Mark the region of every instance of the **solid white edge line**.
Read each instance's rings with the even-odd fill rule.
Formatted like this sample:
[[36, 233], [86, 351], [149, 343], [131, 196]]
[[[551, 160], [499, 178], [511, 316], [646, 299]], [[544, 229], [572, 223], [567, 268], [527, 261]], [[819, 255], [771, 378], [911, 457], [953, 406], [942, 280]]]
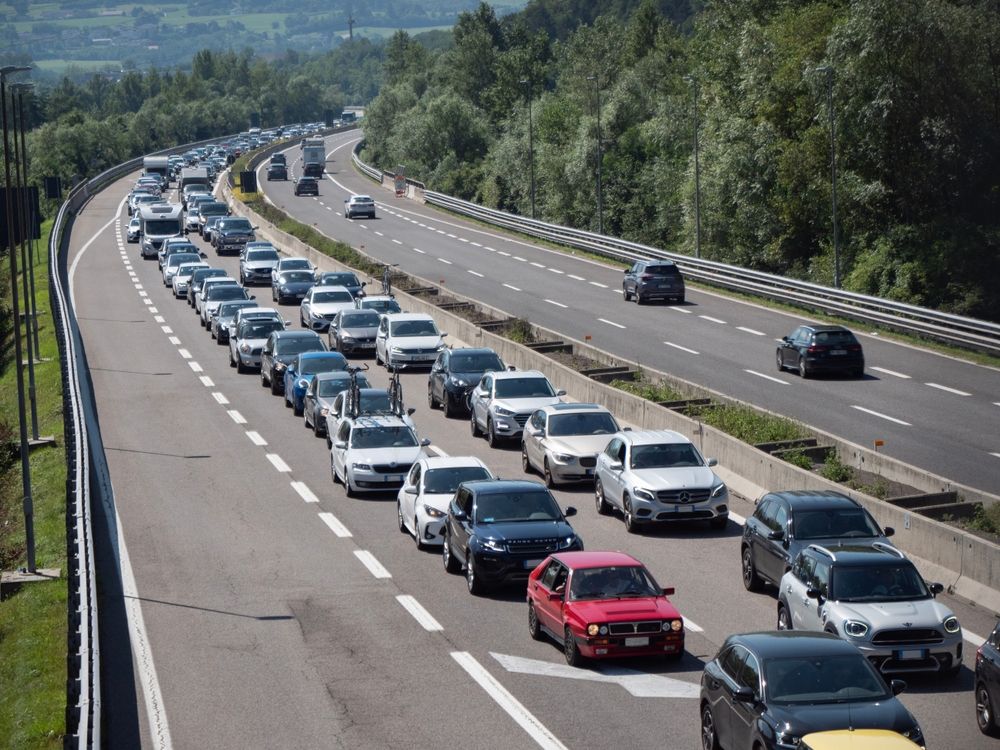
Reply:
[[412, 595], [399, 595], [395, 598], [403, 608], [428, 632], [443, 631], [443, 627]]
[[354, 554], [359, 561], [364, 565], [375, 578], [382, 579], [387, 579], [392, 577], [388, 570], [380, 563], [370, 551], [364, 550], [355, 550]]
[[351, 533], [332, 513], [326, 512], [322, 512], [318, 514], [320, 518], [338, 538], [348, 538], [353, 537]]
[[287, 473], [291, 471], [291, 469], [278, 454], [272, 453], [265, 454], [267, 459], [274, 467], [278, 472]]
[[293, 490], [307, 503], [319, 503], [319, 499], [303, 481], [292, 481], [290, 484]]
[[911, 379], [911, 376], [901, 373], [885, 368], [873, 366], [868, 369], [875, 371], [902, 379]]
[[247, 431], [245, 434], [255, 445], [260, 446], [264, 446], [268, 445], [267, 441], [256, 431]]
[[902, 420], [889, 416], [885, 414], [862, 407], [858, 405], [851, 405], [851, 408], [886, 420], [904, 426], [912, 426], [911, 424]]
[[963, 397], [971, 396], [971, 394], [954, 388], [931, 382], [926, 382], [925, 385], [946, 392]]
[[482, 689], [541, 747], [547, 750], [568, 750], [565, 746], [495, 678], [469, 653], [456, 651], [449, 654]]

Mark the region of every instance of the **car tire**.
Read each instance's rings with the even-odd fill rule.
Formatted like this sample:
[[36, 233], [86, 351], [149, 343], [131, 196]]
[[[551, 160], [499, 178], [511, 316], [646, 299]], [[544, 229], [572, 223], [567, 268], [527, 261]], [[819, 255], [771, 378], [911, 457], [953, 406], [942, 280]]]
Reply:
[[467, 587], [470, 594], [474, 596], [480, 596], [485, 593], [486, 588], [482, 582], [476, 574], [475, 569], [474, 556], [467, 550], [466, 555], [465, 575]]
[[304, 415], [304, 408], [296, 405], [293, 397], [292, 405], [293, 413], [295, 416], [299, 417]]
[[232, 350], [230, 347], [229, 354], [229, 366], [232, 368], [237, 368], [238, 373], [239, 371], [236, 361], [233, 356]]
[[717, 530], [721, 530], [726, 528], [728, 524], [728, 516], [717, 516], [709, 520], [709, 525], [710, 529]]
[[478, 437], [482, 434], [477, 422], [475, 415], [474, 410], [470, 410], [470, 428], [472, 437], [474, 438]]
[[635, 534], [639, 532], [639, 525], [634, 516], [631, 510], [631, 501], [627, 494], [623, 499], [623, 519], [626, 531], [631, 534]]
[[686, 300], [685, 295], [682, 295], [676, 298], [676, 302], [679, 304], [684, 304]]
[[994, 712], [988, 689], [981, 681], [976, 685], [975, 692], [976, 718], [978, 728], [985, 736], [996, 737], [1000, 736], [1000, 727], [997, 722], [997, 718]]
[[308, 325], [303, 316], [302, 317], [301, 308], [300, 310], [300, 327], [304, 328], [308, 328]]
[[533, 466], [531, 464], [527, 454], [526, 447], [522, 440], [521, 449], [521, 459], [522, 469], [525, 474], [530, 474], [534, 472]]
[[853, 373], [853, 377], [856, 379], [864, 379], [864, 368], [862, 367], [857, 369]]
[[552, 475], [547, 458], [543, 461], [543, 477], [546, 488], [554, 489], [558, 486]]
[[261, 386], [265, 388], [269, 385], [267, 378], [265, 376], [265, 368], [261, 364], [260, 374]]
[[442, 552], [442, 558], [443, 566], [446, 572], [452, 574], [456, 574], [460, 572], [460, 565], [452, 553], [450, 543], [449, 535], [446, 531], [444, 534], [444, 542]]
[[355, 498], [357, 494], [352, 485], [349, 477], [345, 473], [344, 481], [345, 493], [348, 498]]
[[644, 305], [645, 301], [637, 289], [634, 295], [635, 301], [637, 305]]
[[786, 606], [783, 602], [779, 602], [777, 612], [776, 630], [791, 630], [793, 629], [790, 615]]
[[432, 385], [428, 383], [427, 395], [428, 401], [428, 406], [431, 410], [435, 410], [438, 406], [438, 403], [433, 394], [433, 390]]
[[806, 361], [804, 357], [800, 355], [798, 361], [798, 373], [802, 379], [807, 379], [810, 377], [811, 373], [808, 368]]
[[714, 718], [710, 706], [706, 704], [702, 707], [701, 714], [701, 744], [702, 750], [721, 750], [714, 722]]
[[612, 509], [610, 505], [607, 501], [604, 494], [603, 484], [598, 477], [595, 481], [595, 502], [597, 513], [600, 515], [609, 515]]
[[235, 365], [238, 374], [244, 374], [247, 370], [246, 366], [242, 362], [241, 358], [237, 358]]
[[331, 477], [333, 484], [339, 484], [340, 480], [335, 468], [333, 460], [331, 455], [330, 465]]
[[397, 499], [397, 522], [400, 533], [409, 533], [405, 525], [403, 516], [402, 511], [401, 504]]
[[776, 368], [778, 372], [782, 372], [786, 369], [782, 358], [781, 349], [776, 350]]
[[564, 628], [563, 648], [565, 660], [569, 666], [579, 668], [585, 665], [585, 658], [581, 655], [577, 646], [575, 637], [573, 635], [571, 630], [568, 626]]
[[495, 432], [494, 426], [491, 418], [487, 418], [487, 423], [486, 432], [488, 445], [492, 448], [498, 448], [501, 442]]
[[445, 393], [442, 403], [442, 407], [445, 418], [451, 418], [457, 416], [457, 411], [452, 403], [452, 399]]
[[623, 300], [627, 302], [631, 300], [631, 295], [627, 288], [623, 287]]
[[529, 601], [528, 606], [528, 630], [530, 637], [534, 640], [542, 640], [543, 635], [539, 620], [533, 604]]
[[314, 419], [312, 426], [313, 433], [316, 438], [322, 438], [323, 434], [319, 427], [319, 421]]
[[741, 565], [743, 585], [747, 591], [754, 592], [759, 592], [763, 587], [764, 583], [758, 574], [753, 559], [752, 548], [747, 545], [743, 547], [741, 554]]
[[278, 384], [273, 374], [269, 377], [270, 390], [271, 394], [276, 396], [281, 394]]

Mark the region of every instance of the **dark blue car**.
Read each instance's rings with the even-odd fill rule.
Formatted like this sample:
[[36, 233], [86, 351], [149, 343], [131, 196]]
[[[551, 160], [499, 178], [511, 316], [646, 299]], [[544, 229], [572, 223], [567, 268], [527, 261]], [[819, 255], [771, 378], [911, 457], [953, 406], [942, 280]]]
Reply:
[[299, 354], [294, 361], [289, 364], [284, 373], [284, 393], [286, 406], [292, 408], [296, 416], [302, 416], [305, 395], [313, 376], [320, 373], [346, 370], [348, 362], [345, 356], [337, 352], [319, 351], [312, 351]]

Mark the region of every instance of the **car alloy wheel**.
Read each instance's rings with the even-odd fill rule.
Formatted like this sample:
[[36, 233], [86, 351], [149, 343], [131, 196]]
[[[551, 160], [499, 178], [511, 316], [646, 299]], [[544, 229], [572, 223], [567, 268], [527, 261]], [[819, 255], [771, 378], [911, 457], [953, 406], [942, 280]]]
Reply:
[[634, 534], [639, 530], [637, 521], [636, 521], [632, 512], [631, 499], [626, 495], [623, 501], [623, 519], [627, 533]]
[[529, 601], [528, 606], [528, 632], [532, 639], [537, 640], [541, 640], [543, 636], [539, 620], [533, 604]]
[[529, 474], [533, 472], [533, 468], [528, 457], [525, 444], [522, 440], [521, 449], [521, 457], [522, 469], [524, 473], [529, 473]]
[[550, 489], [555, 489], [557, 485], [554, 479], [549, 464], [547, 457], [543, 464], [543, 476], [546, 487]]
[[565, 660], [569, 666], [576, 667], [581, 667], [584, 663], [584, 658], [580, 653], [574, 636], [570, 628], [567, 625], [564, 629], [564, 639], [563, 643]]
[[471, 552], [466, 551], [466, 561], [465, 570], [467, 587], [470, 594], [477, 596], [482, 595], [486, 589], [476, 574], [475, 568], [474, 557]]
[[607, 515], [611, 512], [611, 508], [606, 499], [604, 494], [603, 485], [599, 478], [595, 480], [595, 503], [598, 514], [603, 515]]
[[402, 533], [409, 533], [405, 525], [402, 510], [401, 504], [397, 499], [397, 519], [399, 531]]
[[975, 694], [976, 698], [976, 718], [978, 727], [983, 734], [996, 737], [1000, 734], [993, 711], [989, 693], [985, 685], [981, 684], [977, 685]]
[[458, 573], [460, 569], [459, 563], [454, 557], [451, 550], [449, 534], [445, 531], [444, 536], [444, 540], [442, 552], [442, 560], [445, 571], [452, 574]]
[[744, 547], [741, 555], [742, 567], [742, 578], [745, 589], [752, 592], [758, 591], [762, 588], [763, 582], [757, 573], [753, 559], [752, 551], [749, 545]]
[[811, 373], [808, 369], [805, 358], [800, 355], [798, 362], [798, 373], [802, 379], [808, 379]]
[[456, 416], [457, 411], [455, 407], [453, 406], [451, 397], [449, 397], [447, 393], [444, 393], [444, 397], [442, 403], [443, 411], [445, 418], [451, 418]]
[[423, 531], [420, 527], [417, 519], [415, 515], [414, 520], [414, 532], [413, 536], [417, 550], [422, 551], [427, 548], [426, 547], [423, 542]]
[[275, 395], [280, 395], [280, 389], [277, 381], [273, 373], [271, 373], [269, 380], [271, 394], [277, 396]]
[[479, 437], [481, 433], [479, 426], [476, 419], [474, 410], [472, 410], [470, 417], [470, 425], [471, 433], [472, 437]]
[[627, 302], [630, 301], [631, 295], [627, 288], [628, 287], [623, 287], [623, 300]]
[[436, 409], [438, 404], [435, 398], [434, 398], [432, 385], [429, 382], [427, 391], [428, 405], [431, 410]]
[[340, 483], [340, 479], [336, 470], [334, 462], [331, 455], [330, 467], [332, 483], [336, 484]]
[[496, 435], [494, 425], [491, 418], [487, 418], [487, 442], [491, 448], [495, 448], [499, 446], [500, 442], [498, 436]]
[[792, 630], [792, 625], [789, 613], [787, 608], [783, 603], [779, 603], [777, 614], [777, 630]]
[[779, 372], [783, 372], [785, 369], [781, 352], [780, 350], [776, 350], [776, 367]]
[[720, 746], [718, 740], [714, 724], [714, 719], [710, 706], [706, 705], [702, 708], [701, 717], [701, 732], [702, 750], [719, 750]]

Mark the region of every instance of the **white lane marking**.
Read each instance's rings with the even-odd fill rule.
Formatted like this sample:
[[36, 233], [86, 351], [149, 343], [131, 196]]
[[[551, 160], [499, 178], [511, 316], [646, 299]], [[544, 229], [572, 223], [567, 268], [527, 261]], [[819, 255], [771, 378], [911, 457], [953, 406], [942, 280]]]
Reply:
[[175, 336], [170, 336], [168, 339], [171, 344], [175, 346], [180, 346], [181, 342], [179, 338]]
[[744, 371], [755, 376], [765, 379], [769, 381], [784, 385], [789, 385], [789, 382], [773, 376], [749, 369], [745, 369]]
[[418, 248], [414, 247], [413, 250], [415, 252], [421, 254], [425, 254], [425, 251], [422, 250]]
[[943, 391], [956, 395], [963, 396], [971, 396], [971, 394], [954, 388], [931, 382], [928, 382], [924, 385]]
[[449, 654], [481, 688], [544, 750], [568, 750], [563, 744], [469, 653], [456, 651]]
[[722, 325], [727, 325], [726, 321], [716, 318], [709, 316], [703, 315], [699, 315], [699, 317], [707, 321]]
[[384, 236], [382, 232], [376, 230], [374, 233], [378, 236]]
[[465, 238], [458, 238], [460, 242], [469, 243], [469, 240]]
[[684, 314], [693, 314], [692, 311], [681, 307], [673, 306], [668, 309]]
[[400, 245], [404, 244], [403, 243], [397, 239], [393, 238], [392, 241], [394, 243]]
[[247, 431], [245, 434], [255, 445], [260, 446], [264, 446], [268, 445], [267, 441], [256, 431]]
[[375, 578], [383, 579], [387, 579], [392, 577], [388, 570], [378, 561], [372, 553], [366, 550], [355, 550], [354, 554], [357, 558], [369, 571]]
[[983, 645], [985, 638], [974, 633], [968, 631], [963, 628], [963, 638], [968, 641], [972, 644], [977, 648]]
[[[450, 238], [457, 238], [456, 235], [451, 233], [447, 233], [447, 236]], [[446, 233], [442, 231], [441, 234], [446, 234]]]
[[204, 386], [210, 388], [215, 387], [214, 381], [210, 377], [206, 376], [200, 376], [200, 380]]
[[862, 407], [858, 405], [851, 405], [851, 408], [886, 420], [904, 426], [912, 426], [911, 424], [902, 420], [889, 416], [885, 414]]
[[502, 286], [503, 286], [510, 289], [514, 291], [520, 292], [522, 290], [521, 289], [512, 285], [503, 282]]
[[399, 595], [395, 598], [405, 610], [426, 630], [430, 632], [443, 631], [443, 627], [413, 596], [407, 595]]
[[746, 521], [745, 517], [744, 517], [739, 514], [735, 513], [730, 510], [729, 515], [729, 519], [742, 526], [745, 525]]
[[691, 619], [684, 618], [684, 625], [685, 629], [690, 631], [699, 633], [704, 632], [703, 628], [695, 623]]
[[230, 403], [223, 393], [219, 392], [213, 392], [212, 395], [215, 400], [221, 405], [226, 405]]
[[227, 413], [233, 421], [237, 424], [245, 424], [248, 422], [239, 411], [235, 410], [228, 410]]
[[549, 299], [545, 298], [544, 301], [555, 306], [566, 309], [568, 305]]
[[144, 289], [143, 288], [143, 285], [140, 283], [135, 283], [134, 285], [135, 289], [140, 290]]
[[614, 290], [614, 293], [621, 295], [624, 295], [624, 291], [619, 289], [615, 289], [617, 290]]
[[292, 481], [290, 484], [293, 490], [307, 503], [319, 503], [319, 499], [303, 481]]
[[352, 533], [331, 513], [327, 512], [322, 512], [318, 514], [320, 518], [333, 532], [338, 538], [348, 538], [352, 537]]
[[159, 324], [163, 324], [166, 322], [164, 317], [159, 315], [155, 315], [154, 317], [154, 321]]
[[478, 242], [472, 241], [471, 240], [470, 244], [477, 247], [482, 247], [482, 244]]
[[536, 262], [530, 262], [530, 266], [531, 265], [535, 267], [543, 269], [547, 267], [543, 264]]
[[480, 278], [484, 278], [484, 274], [478, 272], [470, 269], [467, 272], [472, 275], [476, 276]]
[[895, 377], [902, 379], [911, 379], [911, 376], [901, 373], [885, 368], [873, 366], [868, 369], [875, 371]]
[[498, 254], [502, 256], [509, 257], [511, 257], [511, 254], [503, 251], [498, 251]]
[[437, 260], [445, 264], [451, 265], [452, 263], [451, 261], [443, 258], [438, 257]]
[[265, 456], [278, 472], [285, 473], [291, 472], [291, 469], [278, 454], [270, 453]]
[[497, 252], [496, 249], [489, 246], [485, 246], [484, 244], [483, 248], [491, 252]]
[[746, 327], [740, 326], [736, 329], [753, 335], [760, 336], [764, 336], [765, 333]]
[[602, 283], [594, 281], [593, 281], [588, 282], [588, 283], [597, 287], [606, 289], [609, 287], [608, 286]]
[[157, 308], [153, 306], [149, 306], [148, 308], [148, 312], [152, 314], [154, 314], [158, 312]]
[[989, 455], [999, 458], [1000, 458], [1000, 452], [990, 452]]
[[194, 361], [190, 361], [188, 364], [192, 371], [196, 373], [203, 372], [203, 368], [198, 362]]
[[185, 359], [191, 359], [192, 357], [191, 353], [186, 349], [182, 348], [178, 349], [178, 353]]
[[435, 227], [428, 225], [427, 224], [426, 228], [433, 232], [440, 231], [435, 228]]
[[598, 321], [612, 326], [620, 329], [624, 329], [627, 327], [618, 323], [602, 318], [598, 318]]
[[527, 259], [519, 256], [512, 256], [515, 261], [523, 262], [527, 262]]
[[161, 325], [161, 330], [166, 334], [172, 334], [173, 332], [171, 327], [169, 326], [163, 325], [162, 327]]
[[439, 457], [447, 457], [448, 455], [444, 450], [435, 445], [426, 446], [426, 450], [430, 452]]
[[1000, 401], [996, 402], [993, 402], [993, 405], [998, 406], [1000, 406]]
[[564, 271], [550, 267], [548, 270], [551, 272], [562, 275], [565, 273]]
[[667, 341], [662, 342], [666, 345], [674, 348], [688, 353], [697, 355], [699, 352], [690, 348], [674, 343]]
[[568, 274], [568, 277], [575, 280], [580, 281], [585, 281], [585, 279], [584, 278], [577, 275], [572, 274]]

